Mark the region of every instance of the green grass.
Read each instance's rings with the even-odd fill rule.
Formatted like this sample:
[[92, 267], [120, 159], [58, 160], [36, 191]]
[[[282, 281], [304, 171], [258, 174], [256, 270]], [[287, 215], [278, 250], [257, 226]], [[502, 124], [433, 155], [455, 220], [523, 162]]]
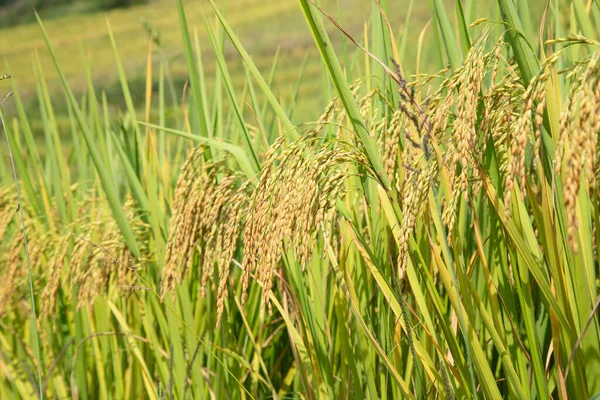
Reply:
[[[551, 1], [541, 38], [537, 33], [542, 16], [533, 5], [511, 0], [413, 3], [412, 14], [406, 18], [388, 1], [379, 2], [390, 18], [383, 18], [374, 2], [367, 10], [328, 3], [323, 8], [354, 36], [356, 46], [310, 1], [262, 3], [206, 4], [205, 16], [191, 3], [120, 11], [109, 15], [110, 29], [102, 16], [40, 23], [25, 43], [38, 43], [39, 55], [23, 82], [17, 75], [2, 113], [15, 165], [0, 164], [0, 399], [41, 397], [90, 399], [167, 398], [434, 398], [594, 399], [600, 393], [599, 230], [600, 43], [595, 40], [600, 11], [593, 3]], [[148, 58], [147, 36], [134, 34], [140, 9], [164, 23], [162, 51], [180, 58], [171, 65], [159, 53]], [[93, 23], [100, 45], [91, 48], [88, 64], [71, 63], [70, 25]], [[302, 43], [276, 52], [276, 35], [281, 33]], [[14, 52], [10, 72], [21, 71], [18, 58]], [[183, 97], [182, 80], [190, 80]], [[399, 28], [408, 20], [408, 33]]]

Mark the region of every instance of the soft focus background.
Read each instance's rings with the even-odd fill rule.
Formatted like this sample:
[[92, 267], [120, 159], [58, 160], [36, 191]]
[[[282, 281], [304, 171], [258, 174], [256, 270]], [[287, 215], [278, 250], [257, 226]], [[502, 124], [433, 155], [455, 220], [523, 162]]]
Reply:
[[[16, 0], [3, 2], [0, 9], [1, 26], [0, 33], [0, 59], [5, 70], [10, 70], [28, 107], [32, 118], [40, 117], [36, 100], [36, 79], [35, 64], [38, 60], [50, 91], [55, 96], [62, 96], [57, 74], [46, 49], [33, 13], [34, 7], [46, 23], [47, 29], [55, 44], [57, 56], [74, 92], [80, 94], [85, 92], [89, 72], [99, 95], [105, 93], [110, 107], [124, 106], [114, 55], [109, 38], [106, 20], [110, 22], [135, 104], [141, 107], [145, 101], [146, 69], [149, 39], [154, 38], [153, 61], [156, 66], [165, 58], [168, 64], [171, 94], [181, 102], [187, 72], [176, 5], [172, 0], [138, 1], [38, 1]], [[297, 122], [317, 119], [326, 99], [323, 77], [323, 66], [296, 0], [240, 0], [227, 2], [218, 0], [225, 15], [263, 75], [268, 78], [272, 70], [272, 88], [285, 104], [291, 104], [292, 97], [296, 97], [294, 118]], [[208, 86], [213, 89], [216, 65], [206, 33], [204, 17], [215, 22], [210, 8], [205, 1], [185, 1], [188, 23], [192, 32], [197, 32], [200, 46], [203, 50], [202, 60]], [[360, 38], [371, 6], [367, 0], [323, 1], [324, 7], [350, 33]], [[409, 40], [413, 45], [430, 17], [427, 3], [423, 1], [414, 2], [400, 1], [390, 7], [390, 22], [398, 34], [404, 31], [406, 16], [411, 12]], [[225, 42], [225, 56], [236, 88], [242, 90], [246, 81], [242, 61], [230, 44]], [[337, 32], [331, 38], [347, 62], [357, 64], [356, 48], [346, 40], [341, 33]], [[62, 101], [56, 101], [58, 124], [66, 125], [66, 110]], [[416, 46], [406, 46], [408, 64], [415, 70]], [[432, 55], [427, 53], [423, 59], [425, 68]], [[158, 76], [158, 68], [154, 68], [154, 75]], [[157, 78], [154, 83], [157, 90]]]

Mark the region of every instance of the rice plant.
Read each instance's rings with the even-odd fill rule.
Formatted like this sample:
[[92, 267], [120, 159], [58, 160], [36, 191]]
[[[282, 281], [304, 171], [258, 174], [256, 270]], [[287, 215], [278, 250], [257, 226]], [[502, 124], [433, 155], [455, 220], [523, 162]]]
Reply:
[[[105, 93], [90, 89], [81, 99], [71, 89], [54, 52], [55, 44], [38, 17], [41, 32], [62, 83], [65, 97], [51, 95], [38, 62], [36, 80], [45, 145], [37, 145], [16, 81], [11, 81], [16, 115], [3, 115], [23, 198], [21, 202], [9, 166], [0, 163], [0, 255], [3, 264], [0, 296], [0, 398], [415, 398], [596, 398], [600, 393], [600, 338], [598, 262], [600, 193], [600, 57], [597, 26], [600, 10], [596, 3], [550, 1], [543, 12], [524, 1], [500, 0], [488, 8], [475, 1], [456, 2], [452, 17], [443, 1], [430, 1], [432, 20], [423, 30], [415, 53], [430, 52], [427, 68], [406, 56], [406, 31], [398, 37], [386, 14], [393, 3], [375, 1], [362, 38], [352, 36], [330, 9], [306, 0], [297, 2], [323, 62], [324, 90], [333, 93], [315, 122], [297, 121], [262, 74], [220, 8], [211, 0], [213, 15], [203, 17], [218, 68], [210, 91], [198, 36], [190, 30], [183, 2], [176, 4], [189, 80], [182, 102], [173, 102], [166, 84], [170, 65], [152, 58], [152, 41], [148, 42], [147, 81], [143, 111], [134, 104], [116, 39], [106, 21], [126, 109], [117, 116], [109, 109]], [[245, 65], [246, 83], [242, 92], [233, 83], [223, 51], [227, 38]], [[70, 126], [66, 132], [58, 128], [54, 107], [59, 101], [68, 109]], [[331, 42], [334, 35], [345, 38], [355, 49], [343, 54]]]

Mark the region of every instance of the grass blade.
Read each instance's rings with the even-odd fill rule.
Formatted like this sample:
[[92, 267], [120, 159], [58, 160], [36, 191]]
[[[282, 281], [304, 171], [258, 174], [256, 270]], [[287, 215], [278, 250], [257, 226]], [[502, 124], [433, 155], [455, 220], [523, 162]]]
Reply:
[[123, 235], [125, 242], [134, 256], [140, 258], [140, 252], [134, 235], [130, 225], [126, 218], [115, 188], [107, 169], [103, 162], [100, 154], [95, 146], [94, 140], [82, 113], [61, 69], [45, 28], [38, 14], [35, 13], [45, 41], [56, 68], [69, 101], [70, 102], [93, 160], [96, 167], [97, 172], [106, 195], [114, 217]]

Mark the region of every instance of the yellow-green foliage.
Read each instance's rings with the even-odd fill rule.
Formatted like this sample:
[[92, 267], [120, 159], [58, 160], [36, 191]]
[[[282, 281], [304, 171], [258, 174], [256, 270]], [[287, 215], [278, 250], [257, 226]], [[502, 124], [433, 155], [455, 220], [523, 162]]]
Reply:
[[[147, 89], [145, 114], [136, 112], [126, 78], [120, 83], [128, 111], [117, 119], [93, 92], [80, 101], [72, 94], [54, 51], [56, 44], [39, 22], [67, 97], [73, 152], [65, 160], [48, 90], [41, 86], [46, 153], [39, 155], [18, 91], [14, 97], [18, 116], [8, 116], [7, 136], [20, 179], [14, 182], [10, 170], [1, 165], [0, 221], [0, 398], [32, 398], [40, 387], [48, 398], [384, 398], [591, 398], [600, 393], [598, 262], [600, 185], [600, 46], [592, 23], [593, 9], [574, 1], [571, 30], [580, 32], [543, 43], [528, 34], [533, 20], [524, 4], [498, 0], [503, 17], [520, 35], [496, 21], [476, 19], [476, 1], [456, 10], [457, 27], [453, 29], [443, 1], [430, 2], [439, 36], [432, 36], [442, 61], [427, 68], [439, 73], [408, 75], [418, 66], [406, 63], [402, 45], [375, 5], [360, 50], [345, 58], [339, 57], [324, 27], [323, 13], [308, 0], [298, 2], [323, 60], [327, 81], [336, 91], [315, 122], [295, 126], [242, 47], [239, 38], [224, 19], [208, 30], [215, 53], [224, 50], [215, 38], [229, 37], [257, 84], [240, 93], [221, 57], [215, 90], [208, 90], [201, 70], [194, 70], [184, 104], [172, 105], [177, 115], [167, 119], [165, 69], [159, 69], [159, 91]], [[186, 31], [192, 17], [178, 1], [187, 65], [194, 69], [199, 48]], [[342, 61], [354, 59], [365, 75], [349, 84]], [[545, 23], [561, 31], [562, 12], [553, 10]], [[154, 100], [159, 106], [156, 115], [150, 112]], [[30, 318], [37, 311], [36, 332]], [[542, 40], [556, 37], [543, 30]], [[22, 263], [31, 265], [31, 278]], [[24, 195], [19, 202], [16, 183]]]

